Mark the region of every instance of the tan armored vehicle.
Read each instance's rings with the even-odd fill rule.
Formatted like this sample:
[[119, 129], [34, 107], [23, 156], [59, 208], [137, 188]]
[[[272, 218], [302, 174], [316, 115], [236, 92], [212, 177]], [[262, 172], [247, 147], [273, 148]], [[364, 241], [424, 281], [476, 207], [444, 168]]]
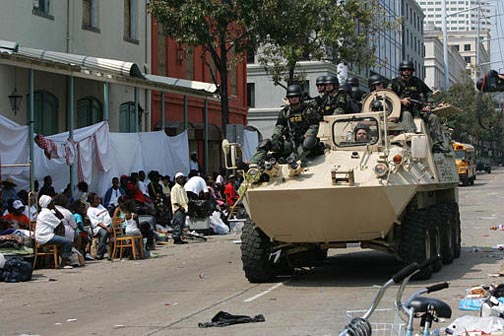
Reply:
[[[405, 133], [401, 123], [390, 122], [401, 115], [399, 98], [392, 91], [380, 90], [369, 95], [363, 103], [363, 113], [325, 116], [321, 122], [318, 136], [325, 145], [325, 153], [310, 159], [305, 169], [295, 164], [280, 164], [274, 160], [263, 167], [253, 167], [248, 170], [239, 191], [248, 216], [242, 230], [241, 245], [243, 268], [247, 279], [252, 282], [264, 282], [279, 274], [297, 267], [314, 265], [325, 258], [329, 248], [344, 248], [350, 243], [360, 243], [361, 247], [388, 252], [404, 262], [423, 261], [437, 254], [441, 255], [441, 261], [419, 274], [419, 278], [428, 278], [444, 264], [450, 263], [460, 255], [461, 244], [457, 186], [459, 179], [453, 153], [431, 153], [432, 143], [422, 118], [415, 119], [417, 133]], [[223, 141], [227, 169], [235, 169], [239, 145]], [[368, 133], [368, 139], [356, 139], [356, 131], [364, 127]], [[371, 108], [381, 101], [381, 111], [373, 112]]]

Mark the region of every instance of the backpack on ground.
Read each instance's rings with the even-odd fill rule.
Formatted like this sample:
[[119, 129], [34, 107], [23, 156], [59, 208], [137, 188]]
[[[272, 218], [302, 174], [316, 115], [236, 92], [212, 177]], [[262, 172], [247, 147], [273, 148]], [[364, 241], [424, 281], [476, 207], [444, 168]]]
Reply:
[[7, 260], [4, 265], [3, 269], [0, 275], [1, 280], [8, 282], [18, 282], [27, 281], [31, 280], [32, 274], [33, 269], [31, 263], [24, 261], [20, 259], [13, 258]]

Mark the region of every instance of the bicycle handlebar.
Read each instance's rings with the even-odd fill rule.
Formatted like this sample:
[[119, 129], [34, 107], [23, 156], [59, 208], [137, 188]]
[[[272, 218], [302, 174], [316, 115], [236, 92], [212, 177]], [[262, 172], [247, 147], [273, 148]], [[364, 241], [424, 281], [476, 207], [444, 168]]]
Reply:
[[408, 265], [392, 276], [392, 280], [396, 283], [402, 282], [405, 278], [412, 274], [416, 271], [420, 269], [420, 265], [418, 263], [414, 262], [413, 263]]
[[426, 260], [422, 263], [419, 266], [420, 269], [423, 269], [441, 260], [441, 256], [439, 254], [435, 256]]
[[441, 283], [440, 283], [427, 287], [426, 286], [427, 293], [430, 293], [444, 289], [449, 287], [449, 283], [445, 282]]

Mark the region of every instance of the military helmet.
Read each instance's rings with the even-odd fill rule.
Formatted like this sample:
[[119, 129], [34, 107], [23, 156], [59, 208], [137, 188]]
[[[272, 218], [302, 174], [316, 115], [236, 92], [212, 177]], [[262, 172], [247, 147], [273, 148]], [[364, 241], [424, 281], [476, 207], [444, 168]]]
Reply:
[[340, 85], [339, 84], [338, 78], [337, 77], [333, 75], [328, 75], [330, 76], [326, 76], [325, 80], [325, 84], [334, 84], [336, 86]]
[[408, 61], [404, 60], [400, 62], [399, 69], [400, 71], [404, 70], [408, 70], [415, 71], [415, 69], [412, 61]]
[[351, 93], [352, 89], [352, 88], [349, 84], [345, 82], [340, 85], [339, 86], [339, 91], [350, 93]]
[[294, 97], [299, 96], [300, 98], [303, 94], [303, 92], [302, 87], [296, 84], [292, 84], [294, 85], [289, 85], [287, 88], [287, 92], [286, 97]]
[[316, 85], [323, 84], [325, 84], [326, 78], [326, 76], [324, 75], [320, 75], [322, 76], [318, 76], [316, 80]]
[[368, 83], [370, 87], [374, 87], [372, 86], [379, 84], [383, 84], [384, 82], [381, 76], [377, 75], [371, 75], [368, 80]]
[[349, 77], [346, 82], [347, 83], [352, 86], [354, 87], [358, 87], [359, 85], [359, 80], [355, 77]]

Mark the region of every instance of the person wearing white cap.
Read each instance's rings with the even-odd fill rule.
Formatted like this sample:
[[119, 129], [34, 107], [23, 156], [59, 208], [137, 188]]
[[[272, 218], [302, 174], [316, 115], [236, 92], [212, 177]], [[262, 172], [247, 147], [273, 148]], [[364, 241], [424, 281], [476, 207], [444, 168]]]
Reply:
[[[25, 207], [21, 200], [14, 200], [11, 205], [8, 209], [8, 213], [1, 217], [0, 218], [3, 222], [4, 220], [7, 224], [7, 228], [18, 229], [22, 229], [29, 230], [29, 226], [30, 220], [23, 212], [25, 209]], [[0, 228], [1, 232], [4, 228]]]
[[51, 197], [47, 195], [42, 195], [39, 199], [39, 205], [41, 210], [37, 217], [35, 233], [35, 239], [39, 245], [52, 244], [56, 244], [61, 252], [61, 262], [60, 267], [72, 267], [69, 258], [72, 253], [72, 241], [62, 236], [56, 235], [54, 232], [55, 228], [61, 224], [61, 219], [63, 219], [63, 215], [57, 210]]
[[172, 233], [175, 244], [186, 244], [187, 242], [182, 239], [182, 235], [183, 229], [185, 225], [186, 214], [188, 211], [188, 199], [187, 194], [183, 186], [184, 184], [185, 178], [183, 173], [179, 172], [175, 174], [175, 184], [171, 190], [170, 197], [172, 206], [173, 218], [173, 224], [176, 230]]

